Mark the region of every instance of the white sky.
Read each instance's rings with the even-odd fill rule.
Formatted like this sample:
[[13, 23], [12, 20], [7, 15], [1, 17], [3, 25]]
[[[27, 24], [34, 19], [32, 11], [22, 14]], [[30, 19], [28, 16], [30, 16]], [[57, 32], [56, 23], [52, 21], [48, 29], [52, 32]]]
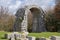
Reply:
[[53, 7], [55, 4], [54, 0], [0, 0], [0, 6], [3, 6], [8, 7], [11, 12], [15, 13], [18, 8], [22, 5], [27, 5], [36, 4], [43, 8], [44, 9], [50, 6]]

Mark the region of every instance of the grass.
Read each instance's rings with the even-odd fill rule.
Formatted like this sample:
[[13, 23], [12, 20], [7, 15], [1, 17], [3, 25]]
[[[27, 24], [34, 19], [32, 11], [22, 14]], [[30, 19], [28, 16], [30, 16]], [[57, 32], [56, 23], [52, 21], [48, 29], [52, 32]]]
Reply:
[[[56, 36], [60, 36], [60, 33], [56, 32], [42, 32], [40, 33], [29, 33], [29, 36], [39, 37], [43, 37], [47, 38], [53, 35]], [[6, 40], [8, 39], [4, 39], [4, 34], [8, 33], [10, 32], [0, 32], [0, 40]]]
[[60, 36], [60, 33], [56, 32], [42, 32], [40, 33], [30, 33], [29, 36], [33, 36], [38, 38], [41, 37], [49, 38], [51, 36]]
[[0, 40], [6, 40], [8, 39], [4, 39], [4, 34], [8, 32], [0, 32]]

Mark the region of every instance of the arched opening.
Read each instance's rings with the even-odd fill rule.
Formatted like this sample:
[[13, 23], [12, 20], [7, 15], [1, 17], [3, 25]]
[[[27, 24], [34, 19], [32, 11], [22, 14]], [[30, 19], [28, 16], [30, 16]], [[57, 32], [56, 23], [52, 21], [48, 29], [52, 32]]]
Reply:
[[39, 25], [39, 17], [41, 12], [40, 9], [34, 7], [34, 8], [29, 9], [30, 11], [28, 15], [28, 31], [31, 32], [37, 32], [37, 28]]
[[37, 16], [40, 12], [41, 11], [37, 8], [31, 8], [30, 10], [32, 14], [35, 14]]

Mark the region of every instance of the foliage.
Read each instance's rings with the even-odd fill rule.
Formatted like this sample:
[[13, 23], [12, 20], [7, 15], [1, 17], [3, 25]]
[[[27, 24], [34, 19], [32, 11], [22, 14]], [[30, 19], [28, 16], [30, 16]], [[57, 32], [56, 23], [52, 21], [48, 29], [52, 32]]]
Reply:
[[15, 18], [13, 14], [12, 16], [11, 14], [8, 10], [8, 8], [5, 8], [1, 6], [0, 11], [0, 31], [12, 31], [12, 28], [14, 21]]
[[[50, 9], [46, 15], [45, 14], [46, 23], [46, 27], [48, 31], [54, 31], [52, 32], [60, 31], [60, 20], [56, 18], [55, 14], [56, 16], [56, 13], [49, 12], [51, 11]], [[57, 14], [57, 16], [58, 16], [58, 15]], [[58, 25], [58, 23], [59, 23], [59, 24]]]
[[56, 20], [55, 16], [53, 12], [52, 13], [50, 9], [46, 14], [45, 16], [46, 22], [46, 27], [48, 31], [54, 31], [52, 32], [57, 31], [56, 26]]

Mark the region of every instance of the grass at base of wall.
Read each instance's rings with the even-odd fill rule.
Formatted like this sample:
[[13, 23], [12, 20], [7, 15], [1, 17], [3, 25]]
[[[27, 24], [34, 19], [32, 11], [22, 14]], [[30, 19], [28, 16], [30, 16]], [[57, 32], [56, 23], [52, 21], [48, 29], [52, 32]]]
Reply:
[[29, 36], [33, 36], [38, 38], [41, 37], [49, 38], [51, 36], [60, 36], [60, 33], [56, 32], [42, 32], [40, 33], [29, 33]]
[[[33, 36], [39, 38], [39, 37], [43, 37], [48, 38], [53, 35], [54, 36], [60, 36], [60, 33], [58, 32], [43, 32], [39, 33], [29, 33], [28, 37], [29, 36]], [[4, 34], [9, 33], [11, 32], [0, 32], [0, 40], [6, 40], [8, 39], [4, 39]]]
[[8, 39], [4, 39], [4, 34], [9, 33], [7, 32], [1, 32], [0, 30], [0, 40], [6, 40]]

